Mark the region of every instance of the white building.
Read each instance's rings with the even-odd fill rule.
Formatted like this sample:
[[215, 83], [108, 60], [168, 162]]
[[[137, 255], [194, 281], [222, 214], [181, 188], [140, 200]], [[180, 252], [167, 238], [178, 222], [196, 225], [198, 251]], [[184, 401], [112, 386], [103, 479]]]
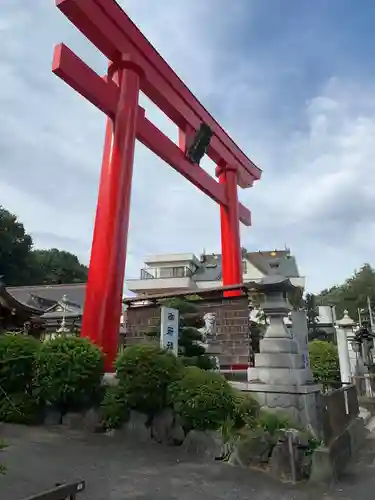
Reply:
[[[127, 286], [129, 290], [137, 295], [147, 295], [167, 292], [200, 290], [222, 286], [221, 254], [203, 254], [199, 257], [192, 253], [182, 253], [180, 254], [166, 254], [152, 256], [144, 260], [145, 266], [140, 272], [140, 277], [136, 279], [127, 279]], [[268, 274], [279, 274], [289, 278], [294, 285], [304, 289], [306, 279], [299, 275], [295, 257], [291, 255], [289, 250], [275, 250], [271, 251], [248, 252], [243, 250], [243, 276], [244, 282], [258, 281]]]

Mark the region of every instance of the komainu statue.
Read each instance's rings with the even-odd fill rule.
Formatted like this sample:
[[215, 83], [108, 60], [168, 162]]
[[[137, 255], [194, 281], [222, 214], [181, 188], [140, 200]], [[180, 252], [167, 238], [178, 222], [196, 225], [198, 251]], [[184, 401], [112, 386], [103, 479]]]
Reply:
[[213, 340], [216, 340], [217, 337], [216, 332], [216, 313], [214, 312], [209, 312], [204, 314], [203, 319], [205, 323], [204, 327], [199, 329], [200, 334], [201, 332], [202, 338], [202, 344], [206, 344]]

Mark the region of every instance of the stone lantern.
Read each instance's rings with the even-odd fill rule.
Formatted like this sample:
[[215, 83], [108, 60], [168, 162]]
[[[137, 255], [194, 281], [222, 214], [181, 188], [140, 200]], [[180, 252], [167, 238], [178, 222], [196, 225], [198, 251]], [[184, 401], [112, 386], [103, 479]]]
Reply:
[[339, 357], [341, 380], [344, 383], [351, 383], [352, 373], [349, 351], [348, 338], [353, 338], [353, 329], [356, 323], [349, 317], [347, 309], [346, 311], [345, 309], [343, 319], [336, 321], [337, 328], [336, 330], [338, 353]]
[[264, 277], [257, 287], [264, 296], [264, 302], [261, 306], [267, 317], [269, 323], [263, 339], [260, 342], [260, 352], [255, 355], [255, 367], [248, 370], [248, 388], [258, 400], [262, 407], [286, 413], [297, 424], [309, 427], [313, 430], [319, 431], [319, 427], [317, 411], [317, 399], [321, 388], [314, 383], [308, 360], [304, 359], [304, 355], [301, 351], [300, 345], [292, 331], [286, 327], [284, 319], [292, 309], [287, 297], [288, 292], [294, 288], [289, 279], [276, 275]]

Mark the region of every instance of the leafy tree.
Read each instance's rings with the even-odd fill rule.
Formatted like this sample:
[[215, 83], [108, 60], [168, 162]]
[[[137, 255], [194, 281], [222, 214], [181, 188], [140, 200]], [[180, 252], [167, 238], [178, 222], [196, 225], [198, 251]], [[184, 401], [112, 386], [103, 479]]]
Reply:
[[4, 207], [0, 206], [0, 275], [7, 285], [18, 285], [27, 278], [27, 271], [28, 259], [33, 244], [32, 237], [27, 234], [23, 225], [16, 216], [8, 211]]
[[88, 268], [79, 262], [77, 256], [69, 252], [53, 248], [46, 250], [32, 250], [30, 257], [32, 274], [31, 278], [32, 284], [58, 284], [84, 282], [87, 280]]
[[[179, 310], [179, 356], [185, 365], [195, 365], [203, 369], [212, 369], [214, 364], [210, 357], [206, 354], [204, 347], [200, 344], [202, 341], [202, 335], [198, 328], [204, 327], [204, 323], [201, 312], [197, 307], [193, 300], [192, 300], [177, 297], [163, 301], [162, 306], [173, 308]], [[160, 336], [160, 326], [158, 326], [148, 333], [149, 336], [154, 337]]]
[[370, 264], [365, 264], [341, 285], [336, 285], [328, 289], [323, 290], [316, 298], [317, 305], [332, 305], [336, 306], [336, 313], [340, 318], [343, 314], [345, 309], [347, 309], [350, 317], [354, 319], [358, 318], [358, 309], [363, 309], [367, 310], [367, 296], [372, 304], [375, 304], [375, 271]]
[[54, 249], [43, 250], [33, 249], [33, 241], [31, 236], [27, 234], [23, 225], [16, 216], [4, 208], [0, 206], [0, 275], [7, 286], [14, 286], [48, 284], [59, 284], [81, 282], [86, 282], [88, 270], [86, 266], [82, 265], [74, 254], [53, 248]]

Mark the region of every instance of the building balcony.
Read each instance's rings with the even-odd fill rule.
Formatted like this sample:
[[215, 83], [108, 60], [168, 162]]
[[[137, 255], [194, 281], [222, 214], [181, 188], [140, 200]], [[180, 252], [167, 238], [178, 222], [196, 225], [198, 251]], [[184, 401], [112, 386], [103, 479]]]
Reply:
[[129, 279], [125, 282], [128, 288], [131, 292], [138, 294], [155, 294], [167, 292], [182, 291], [189, 291], [197, 288], [196, 284], [192, 278], [192, 272], [188, 267], [182, 266], [177, 267], [145, 268], [141, 270], [140, 279]]
[[180, 266], [176, 267], [169, 267], [151, 268], [147, 268], [141, 269], [140, 278], [142, 280], [156, 279], [175, 278], [187, 278], [191, 277], [193, 273], [188, 267], [184, 266]]

